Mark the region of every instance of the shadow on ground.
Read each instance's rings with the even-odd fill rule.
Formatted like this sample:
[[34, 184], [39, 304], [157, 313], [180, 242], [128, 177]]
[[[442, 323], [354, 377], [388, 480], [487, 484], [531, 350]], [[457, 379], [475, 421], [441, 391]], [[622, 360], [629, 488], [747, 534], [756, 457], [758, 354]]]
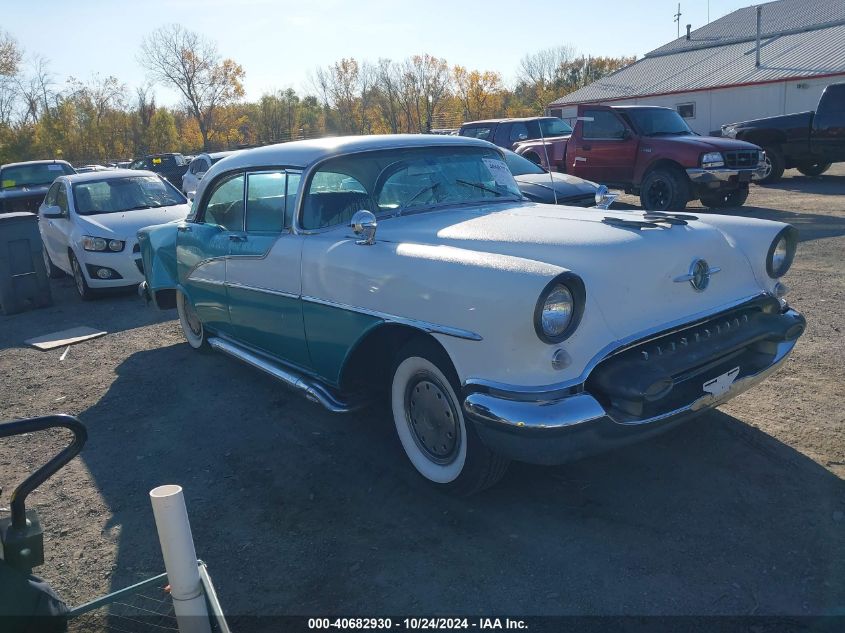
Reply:
[[408, 467], [387, 417], [382, 411], [334, 417], [293, 395], [268, 378], [222, 355], [202, 356], [179, 344], [134, 354], [120, 365], [107, 395], [81, 415], [91, 437], [82, 457], [121, 530], [114, 589], [162, 570], [147, 492], [161, 483], [183, 484], [199, 555], [208, 562], [222, 602], [235, 624], [241, 614], [491, 614], [606, 614], [610, 613], [745, 614], [819, 614], [842, 610], [845, 600], [845, 532], [833, 516], [845, 496], [844, 483], [793, 449], [725, 414], [714, 412], [655, 440], [582, 462], [550, 469], [516, 464], [500, 485], [471, 499], [452, 498], [431, 490]]

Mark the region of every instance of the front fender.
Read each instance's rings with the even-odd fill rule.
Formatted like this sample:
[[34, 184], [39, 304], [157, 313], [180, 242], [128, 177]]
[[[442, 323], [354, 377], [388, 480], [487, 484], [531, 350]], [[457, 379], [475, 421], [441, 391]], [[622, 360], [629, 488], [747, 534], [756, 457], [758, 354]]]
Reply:
[[[176, 256], [177, 222], [142, 228], [137, 234], [142, 258], [145, 278], [149, 292], [158, 307], [162, 307], [156, 300], [157, 294], [161, 291], [175, 290], [178, 285], [177, 263]], [[164, 304], [169, 306], [169, 301]]]

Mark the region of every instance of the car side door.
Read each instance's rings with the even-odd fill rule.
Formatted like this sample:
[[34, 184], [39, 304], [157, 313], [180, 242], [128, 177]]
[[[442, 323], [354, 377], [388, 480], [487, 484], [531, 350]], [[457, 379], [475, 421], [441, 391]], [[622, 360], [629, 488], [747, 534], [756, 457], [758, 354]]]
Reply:
[[57, 206], [57, 196], [61, 183], [54, 181], [47, 193], [44, 201], [39, 210], [39, 231], [41, 235], [43, 246], [54, 263], [58, 262], [58, 252], [57, 231], [53, 222], [56, 218], [45, 217], [44, 212], [52, 208]]
[[572, 156], [572, 162], [569, 166], [575, 176], [602, 183], [626, 183], [632, 181], [639, 141], [625, 121], [609, 108], [589, 107], [580, 111], [576, 124], [577, 128], [571, 138], [567, 154]]
[[231, 242], [226, 271], [226, 281], [229, 299], [229, 311], [233, 335], [239, 340], [292, 364], [305, 368], [311, 365], [304, 329], [301, 299], [301, 283], [300, 266], [303, 236], [292, 232], [291, 227], [301, 175], [297, 170], [275, 169], [247, 172], [247, 184], [245, 230], [241, 237]]
[[186, 220], [177, 225], [176, 252], [179, 283], [202, 321], [208, 328], [219, 333], [230, 334], [231, 330], [226, 283], [226, 269], [230, 246], [235, 241], [243, 239], [244, 231], [244, 212], [245, 176], [243, 172], [221, 174], [204, 192], [202, 199], [195, 203], [195, 212]]
[[66, 271], [71, 271], [69, 253], [73, 231], [73, 225], [71, 217], [69, 198], [71, 194], [68, 183], [63, 182], [57, 182], [58, 187], [56, 191], [55, 202], [61, 213], [61, 217], [48, 219], [47, 224], [50, 243], [50, 255], [54, 264]]

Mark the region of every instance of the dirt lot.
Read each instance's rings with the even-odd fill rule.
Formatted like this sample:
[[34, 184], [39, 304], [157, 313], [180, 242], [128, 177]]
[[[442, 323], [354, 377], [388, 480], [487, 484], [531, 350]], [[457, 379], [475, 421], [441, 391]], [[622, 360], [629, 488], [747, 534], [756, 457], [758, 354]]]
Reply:
[[[47, 564], [39, 570], [73, 605], [163, 570], [147, 492], [161, 482], [184, 485], [198, 552], [208, 563], [229, 614], [493, 614], [845, 614], [845, 455], [843, 398], [845, 359], [845, 169], [841, 165], [819, 180], [790, 172], [779, 187], [754, 188], [743, 214], [792, 222], [804, 239], [788, 281], [791, 301], [807, 317], [808, 329], [785, 368], [768, 382], [713, 413], [650, 442], [563, 467], [546, 468], [515, 464], [499, 486], [467, 501], [431, 491], [407, 466], [389, 419], [381, 412], [335, 417], [289, 393], [271, 379], [222, 355], [198, 356], [184, 343], [173, 314], [156, 312], [131, 294], [81, 304], [67, 278], [54, 283], [54, 307], [0, 319], [0, 420], [65, 411], [80, 416], [91, 436], [82, 456], [30, 497], [47, 531]], [[0, 441], [0, 480], [9, 492], [23, 470], [42, 462], [59, 443], [58, 437]], [[61, 349], [44, 353], [24, 346], [26, 338], [76, 324], [108, 329], [108, 336], [72, 347], [63, 362]]]

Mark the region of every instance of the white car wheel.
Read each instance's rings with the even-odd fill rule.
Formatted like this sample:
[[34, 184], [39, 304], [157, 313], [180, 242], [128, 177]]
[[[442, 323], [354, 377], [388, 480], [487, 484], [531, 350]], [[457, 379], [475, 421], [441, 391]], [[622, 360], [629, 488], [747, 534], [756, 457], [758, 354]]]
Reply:
[[418, 472], [432, 482], [442, 484], [453, 482], [459, 477], [465, 465], [467, 449], [466, 428], [458, 399], [448, 380], [441, 370], [427, 359], [415, 355], [403, 360], [395, 370], [392, 385], [392, 411], [397, 432], [406, 454]]
[[189, 299], [181, 292], [177, 291], [177, 310], [181, 328], [186, 339], [190, 346], [194, 349], [199, 350], [207, 346], [203, 325]]
[[410, 339], [397, 354], [390, 390], [392, 412], [398, 436], [405, 452], [415, 469], [430, 482], [454, 494], [467, 495], [480, 491], [495, 484], [505, 473], [509, 460], [489, 449], [480, 438], [472, 422], [465, 420], [459, 396], [460, 384], [448, 354], [434, 341], [421, 336]]

